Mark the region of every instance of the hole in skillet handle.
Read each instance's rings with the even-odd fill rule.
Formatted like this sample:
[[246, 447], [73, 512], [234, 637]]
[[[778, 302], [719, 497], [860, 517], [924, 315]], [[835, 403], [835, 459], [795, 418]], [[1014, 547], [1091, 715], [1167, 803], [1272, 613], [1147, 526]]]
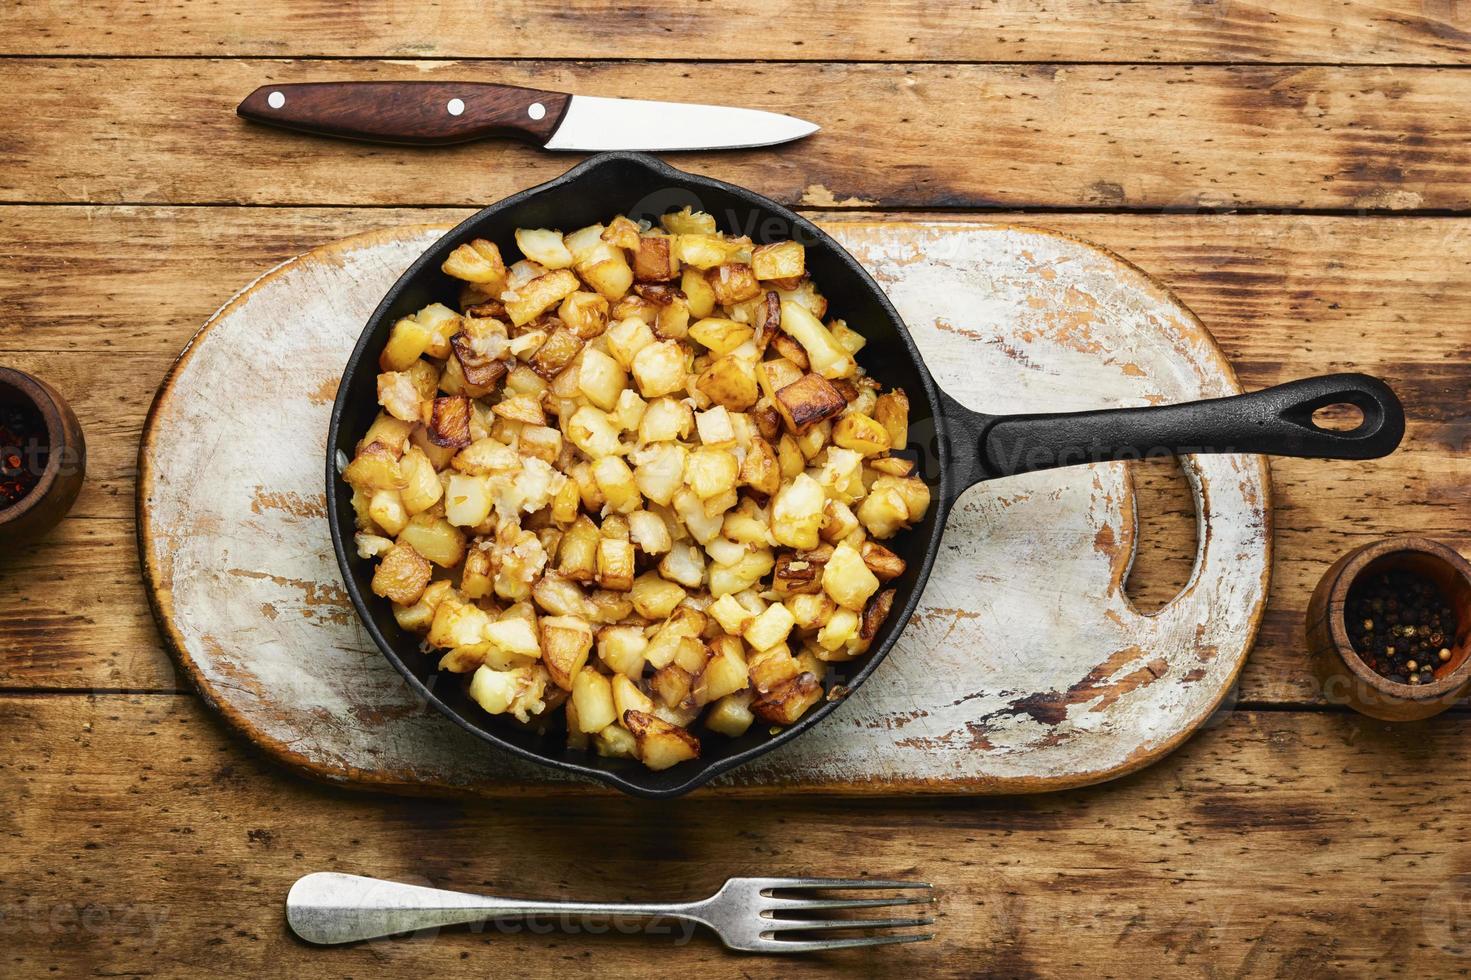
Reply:
[[[389, 291], [368, 322], [345, 369], [329, 431], [326, 474], [332, 538], [347, 591], [370, 637], [421, 700], [490, 745], [542, 766], [602, 781], [636, 797], [676, 797], [803, 734], [835, 709], [873, 673], [911, 617], [937, 552], [952, 471], [947, 465], [948, 440], [940, 420], [941, 397], [901, 319], [876, 283], [844, 249], [804, 218], [744, 188], [675, 169], [648, 155], [619, 152], [596, 155], [550, 182], [509, 197], [472, 216], [425, 251]], [[376, 415], [376, 361], [394, 321], [432, 302], [455, 306], [460, 286], [439, 270], [446, 255], [458, 244], [481, 236], [497, 243], [507, 257], [515, 254], [515, 227], [583, 227], [621, 212], [651, 220], [688, 204], [712, 214], [725, 232], [751, 235], [758, 243], [789, 237], [806, 245], [808, 271], [832, 304], [828, 315], [845, 319], [869, 339], [858, 360], [884, 387], [903, 386], [911, 400], [911, 446], [925, 464], [920, 469], [937, 502], [918, 525], [888, 543], [908, 565], [902, 576], [890, 583], [900, 595], [865, 657], [831, 665], [825, 683], [830, 695], [795, 723], [775, 734], [762, 722], [736, 740], [702, 732], [701, 758], [656, 773], [629, 759], [603, 759], [591, 751], [569, 750], [559, 724], [540, 731], [516, 726], [483, 711], [469, 699], [457, 675], [440, 675], [436, 657], [420, 653], [418, 637], [399, 628], [388, 604], [371, 593], [372, 563], [356, 555], [351, 491], [337, 476], [336, 453], [353, 454], [358, 439]]]

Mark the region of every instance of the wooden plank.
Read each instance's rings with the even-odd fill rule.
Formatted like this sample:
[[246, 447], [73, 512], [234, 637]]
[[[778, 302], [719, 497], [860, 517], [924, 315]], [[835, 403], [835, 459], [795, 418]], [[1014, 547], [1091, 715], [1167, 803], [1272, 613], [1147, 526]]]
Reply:
[[487, 202], [560, 173], [578, 158], [497, 141], [440, 149], [395, 148], [310, 138], [244, 123], [232, 114], [235, 104], [260, 83], [335, 78], [495, 79], [573, 92], [723, 101], [810, 116], [824, 131], [779, 150], [679, 155], [682, 165], [741, 183], [783, 201], [821, 207], [957, 207], [1405, 209], [1471, 209], [1471, 185], [1461, 177], [1471, 163], [1471, 72], [1438, 68], [750, 64], [536, 62], [224, 61], [15, 59], [0, 63], [0, 83], [11, 96], [11, 129], [0, 149], [0, 200], [13, 202], [466, 205]]
[[[1404, 447], [1391, 459], [1365, 464], [1280, 460], [1273, 463], [1277, 549], [1272, 591], [1257, 646], [1241, 678], [1240, 697], [1252, 702], [1314, 704], [1317, 692], [1301, 660], [1300, 620], [1310, 591], [1327, 564], [1354, 545], [1398, 530], [1426, 533], [1468, 550], [1471, 540], [1462, 517], [1471, 491], [1452, 453], [1471, 449], [1471, 418], [1463, 399], [1471, 383], [1471, 348], [1457, 298], [1471, 292], [1471, 221], [1434, 218], [1395, 219], [1177, 214], [1162, 216], [1080, 215], [1010, 216], [1024, 223], [1051, 225], [1107, 244], [1169, 284], [1208, 323], [1250, 389], [1326, 370], [1365, 370], [1387, 376], [1403, 394], [1412, 420]], [[426, 220], [451, 220], [466, 212], [401, 209], [64, 208], [13, 207], [0, 210], [10, 236], [0, 250], [0, 290], [11, 300], [13, 315], [0, 324], [0, 360], [42, 373], [75, 403], [92, 444], [91, 478], [74, 514], [97, 524], [85, 550], [74, 520], [29, 552], [31, 568], [61, 562], [54, 590], [44, 593], [49, 616], [96, 610], [40, 643], [32, 633], [14, 637], [0, 625], [0, 683], [28, 687], [175, 687], [174, 675], [140, 602], [131, 520], [136, 443], [154, 390], [175, 353], [226, 296], [278, 260], [313, 245], [368, 228]], [[1193, 538], [1187, 523], [1177, 521], [1141, 542], [1139, 575], [1166, 568], [1178, 585]], [[11, 573], [0, 577], [0, 624], [38, 598], [28, 582]], [[100, 602], [93, 582], [127, 582], [128, 602]], [[160, 262], [169, 270], [167, 290], [159, 286]], [[1161, 585], [1148, 601], [1159, 602], [1169, 590]]]
[[345, 6], [272, 0], [251, 5], [248, 12], [203, 0], [182, 0], [163, 7], [145, 0], [110, 3], [104, 29], [82, 8], [61, 2], [12, 4], [0, 11], [0, 54], [238, 55], [283, 57], [344, 56], [547, 58], [624, 58], [945, 61], [1235, 61], [1459, 63], [1466, 57], [1471, 18], [1455, 0], [1300, 0], [1291, 4], [1216, 0], [1186, 4], [1164, 0], [1036, 0], [967, 5], [932, 4], [919, 0], [880, 0], [856, 5], [824, 0], [790, 3], [711, 0], [698, 4], [557, 3], [552, 0], [509, 0], [490, 9], [469, 0], [424, 4], [377, 0]]
[[[1449, 975], [1466, 970], [1463, 909], [1471, 872], [1459, 830], [1471, 797], [1459, 773], [1471, 760], [1459, 716], [1400, 728], [1341, 714], [1234, 713], [1158, 766], [1105, 787], [1027, 799], [928, 801], [807, 797], [761, 803], [710, 791], [660, 806], [600, 794], [572, 800], [523, 797], [485, 803], [393, 799], [323, 788], [286, 775], [224, 735], [192, 697], [0, 697], [0, 790], [14, 803], [0, 814], [7, 964], [10, 974], [195, 976], [219, 971], [276, 977], [458, 975], [472, 962], [501, 976], [560, 977], [594, 967], [605, 976], [721, 975], [778, 968], [782, 975], [1053, 976], [1318, 975]], [[291, 939], [282, 918], [283, 896], [297, 875], [330, 869], [495, 894], [619, 900], [698, 897], [732, 874], [798, 873], [918, 878], [937, 884], [939, 941], [870, 953], [771, 962], [731, 958], [708, 936], [567, 935], [553, 932], [478, 935], [464, 930], [347, 948], [313, 949]]]

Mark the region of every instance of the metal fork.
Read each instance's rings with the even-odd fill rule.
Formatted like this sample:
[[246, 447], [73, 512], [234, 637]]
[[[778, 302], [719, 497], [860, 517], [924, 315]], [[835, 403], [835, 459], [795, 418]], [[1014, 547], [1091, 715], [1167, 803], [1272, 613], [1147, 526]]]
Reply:
[[[287, 919], [294, 932], [309, 943], [338, 944], [451, 925], [551, 914], [562, 916], [671, 918], [701, 924], [715, 931], [729, 949], [762, 953], [797, 953], [922, 941], [933, 938], [933, 933], [904, 933], [816, 938], [811, 934], [834, 930], [888, 930], [931, 925], [934, 918], [839, 918], [821, 913], [933, 903], [932, 886], [923, 883], [861, 879], [786, 878], [729, 878], [713, 897], [686, 903], [592, 903], [518, 900], [475, 895], [339, 873], [313, 873], [296, 880], [287, 897]], [[847, 889], [917, 891], [923, 894], [865, 898], [833, 897], [812, 893]]]

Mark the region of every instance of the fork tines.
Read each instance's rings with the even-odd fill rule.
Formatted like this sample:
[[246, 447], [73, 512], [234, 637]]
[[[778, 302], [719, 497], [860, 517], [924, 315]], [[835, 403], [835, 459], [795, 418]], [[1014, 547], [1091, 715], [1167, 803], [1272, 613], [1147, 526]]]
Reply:
[[[761, 933], [762, 939], [781, 946], [783, 950], [797, 952], [918, 942], [934, 938], [934, 933], [901, 933], [820, 939], [804, 935], [817, 932], [901, 929], [933, 925], [934, 919], [928, 916], [915, 918], [788, 918], [792, 913], [883, 908], [934, 903], [933, 889], [929, 883], [891, 880], [855, 879], [793, 878], [772, 880], [762, 891], [768, 913], [767, 926]], [[781, 893], [856, 890], [920, 891], [916, 894], [869, 898], [809, 897]]]

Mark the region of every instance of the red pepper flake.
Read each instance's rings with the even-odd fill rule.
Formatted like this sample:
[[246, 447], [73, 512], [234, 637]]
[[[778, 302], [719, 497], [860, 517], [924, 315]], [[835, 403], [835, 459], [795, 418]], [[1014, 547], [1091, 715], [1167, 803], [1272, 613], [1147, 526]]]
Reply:
[[14, 505], [27, 496], [39, 481], [46, 467], [48, 451], [44, 421], [32, 406], [24, 405], [0, 405], [0, 510]]

